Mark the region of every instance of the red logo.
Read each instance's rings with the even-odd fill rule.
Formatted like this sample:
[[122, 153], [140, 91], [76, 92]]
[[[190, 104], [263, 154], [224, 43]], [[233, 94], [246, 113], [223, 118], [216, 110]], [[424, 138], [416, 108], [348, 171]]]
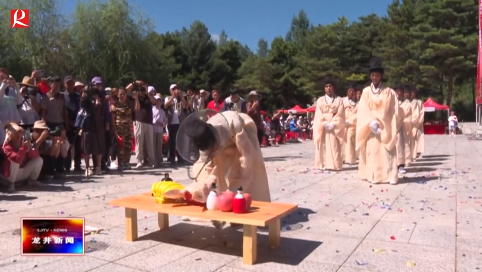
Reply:
[[29, 10], [23, 9], [18, 9], [16, 10], [11, 10], [11, 28], [28, 28], [29, 26]]

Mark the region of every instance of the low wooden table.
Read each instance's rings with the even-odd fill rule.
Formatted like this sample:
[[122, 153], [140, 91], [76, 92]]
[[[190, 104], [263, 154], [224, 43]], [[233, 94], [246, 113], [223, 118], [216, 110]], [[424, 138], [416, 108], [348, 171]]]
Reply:
[[138, 195], [112, 200], [108, 204], [125, 208], [126, 235], [126, 241], [134, 241], [138, 239], [137, 215], [137, 210], [151, 211], [158, 213], [158, 223], [160, 230], [167, 230], [169, 227], [169, 214], [204, 219], [221, 221], [243, 225], [243, 263], [250, 265], [255, 264], [257, 257], [257, 227], [269, 226], [269, 243], [271, 247], [279, 247], [280, 243], [281, 218], [297, 210], [298, 205], [294, 204], [276, 203], [263, 202], [253, 201], [252, 205], [249, 212], [245, 214], [235, 214], [231, 212], [211, 211], [206, 210], [202, 207], [189, 205], [181, 203], [175, 204], [158, 204], [150, 193]]

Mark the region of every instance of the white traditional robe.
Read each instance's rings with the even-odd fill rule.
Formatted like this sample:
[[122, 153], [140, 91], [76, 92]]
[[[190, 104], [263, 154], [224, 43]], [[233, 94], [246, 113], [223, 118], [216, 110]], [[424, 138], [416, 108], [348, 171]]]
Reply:
[[[201, 151], [199, 160], [193, 165], [193, 174], [196, 175], [201, 171], [197, 181], [187, 186], [185, 190], [191, 193], [194, 200], [205, 204], [212, 183], [217, 181], [218, 189], [218, 193], [224, 192], [228, 189], [235, 193], [237, 188], [241, 186], [244, 192], [251, 194], [252, 200], [270, 202], [270, 194], [267, 174], [263, 156], [260, 147], [257, 135], [257, 127], [253, 120], [246, 114], [233, 111], [226, 111], [212, 116], [207, 122], [215, 127], [217, 134], [218, 142], [223, 143], [224, 149], [215, 155], [214, 159], [210, 162], [202, 169], [203, 166], [208, 159], [208, 153]], [[184, 192], [167, 192], [165, 196], [174, 195], [184, 196]]]
[[[398, 182], [398, 171], [396, 147], [397, 137], [397, 128], [398, 108], [396, 94], [392, 89], [382, 86], [378, 89], [373, 88], [373, 85], [364, 89], [358, 105], [356, 132], [356, 148], [360, 151], [359, 156], [359, 178], [375, 183], [394, 183]], [[381, 130], [380, 134], [374, 134], [370, 128], [371, 121], [377, 121]]]
[[[316, 108], [313, 126], [313, 138], [315, 146], [315, 167], [320, 169], [341, 170], [343, 165], [342, 148], [342, 143], [344, 139], [345, 129], [345, 118], [343, 106], [341, 98], [337, 96], [331, 97], [326, 95], [319, 98], [316, 103]], [[325, 125], [330, 123], [333, 125], [333, 129], [329, 130], [325, 129]]]
[[424, 116], [424, 107], [422, 101], [418, 99], [414, 99], [411, 101], [412, 109], [412, 135], [413, 139], [412, 150], [412, 158], [415, 159], [419, 153], [424, 153], [424, 134], [423, 130]]
[[346, 96], [343, 100], [343, 104], [345, 112], [345, 116], [346, 122], [345, 121], [346, 128], [343, 147], [343, 154], [344, 162], [350, 164], [355, 164], [357, 159], [356, 146], [356, 136], [357, 106], [357, 102], [352, 101]]
[[398, 123], [399, 128], [398, 132], [397, 149], [397, 155], [398, 165], [404, 165], [407, 167], [411, 164], [412, 160], [412, 152], [410, 144], [410, 138], [412, 122], [411, 111], [411, 103], [407, 98], [402, 101], [398, 100], [399, 108], [399, 119], [398, 117], [399, 125]]

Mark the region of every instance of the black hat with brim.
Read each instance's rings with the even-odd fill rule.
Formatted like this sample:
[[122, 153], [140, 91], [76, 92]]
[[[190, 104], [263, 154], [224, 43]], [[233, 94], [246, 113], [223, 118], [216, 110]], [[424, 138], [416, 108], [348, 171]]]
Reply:
[[382, 61], [381, 58], [375, 57], [374, 57], [370, 60], [370, 64], [369, 73], [379, 72], [378, 73], [384, 74], [384, 69], [382, 65]]
[[183, 124], [187, 126], [186, 135], [192, 139], [194, 145], [201, 151], [205, 151], [210, 149], [214, 147], [216, 143], [216, 137], [214, 132], [214, 128], [212, 125], [205, 122], [197, 118], [193, 118], [190, 124]]
[[328, 75], [324, 77], [323, 82], [323, 86], [325, 86], [329, 84], [333, 85], [334, 86], [336, 85], [335, 82], [334, 78], [330, 75]]

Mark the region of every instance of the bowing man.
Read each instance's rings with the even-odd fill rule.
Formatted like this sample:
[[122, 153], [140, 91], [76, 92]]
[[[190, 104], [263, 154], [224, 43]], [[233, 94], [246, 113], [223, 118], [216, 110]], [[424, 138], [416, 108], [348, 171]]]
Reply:
[[316, 103], [316, 108], [313, 126], [313, 136], [315, 147], [315, 167], [320, 169], [341, 170], [343, 165], [342, 148], [342, 143], [344, 139], [345, 129], [345, 116], [341, 97], [337, 96], [335, 93], [335, 85], [334, 80], [330, 77], [325, 77], [324, 83], [325, 95], [319, 98]]
[[386, 183], [395, 184], [398, 182], [397, 159], [396, 147], [397, 137], [397, 128], [398, 108], [396, 94], [391, 88], [384, 86], [381, 81], [385, 72], [380, 59], [372, 58], [369, 71], [372, 84], [364, 89], [358, 105], [356, 132], [356, 148], [360, 151], [359, 156], [359, 169], [358, 174], [361, 179], [366, 180], [372, 183]]

